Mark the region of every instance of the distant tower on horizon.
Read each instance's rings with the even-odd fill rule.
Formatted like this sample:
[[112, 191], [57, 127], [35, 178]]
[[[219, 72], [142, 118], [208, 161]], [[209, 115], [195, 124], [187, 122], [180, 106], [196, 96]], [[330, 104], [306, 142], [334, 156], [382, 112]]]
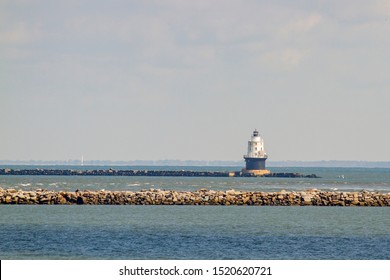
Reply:
[[84, 159], [82, 154], [81, 159], [81, 166], [85, 165], [84, 164]]
[[248, 148], [247, 153], [244, 157], [246, 165], [244, 169], [243, 168], [243, 173], [249, 173], [257, 176], [261, 176], [270, 173], [270, 171], [266, 169], [266, 166], [265, 162], [268, 157], [264, 149], [264, 140], [261, 138], [257, 129], [255, 129], [248, 143]]

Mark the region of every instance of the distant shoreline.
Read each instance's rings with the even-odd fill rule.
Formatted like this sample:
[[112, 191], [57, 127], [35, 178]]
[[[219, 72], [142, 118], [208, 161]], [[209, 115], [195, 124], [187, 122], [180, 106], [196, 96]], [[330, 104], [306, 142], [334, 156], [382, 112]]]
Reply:
[[[219, 161], [215, 160], [211, 161], [193, 160], [145, 160], [123, 161], [95, 160], [90, 160], [88, 161], [84, 161], [84, 166], [211, 166], [215, 167], [219, 166], [224, 167], [244, 167], [244, 161]], [[296, 161], [290, 160], [288, 161], [267, 161], [267, 167], [334, 167], [357, 168], [390, 168], [390, 161], [350, 161], [346, 160], [312, 161]], [[81, 166], [81, 160], [56, 161], [36, 160], [0, 160], [0, 166], [21, 165], [44, 166]]]

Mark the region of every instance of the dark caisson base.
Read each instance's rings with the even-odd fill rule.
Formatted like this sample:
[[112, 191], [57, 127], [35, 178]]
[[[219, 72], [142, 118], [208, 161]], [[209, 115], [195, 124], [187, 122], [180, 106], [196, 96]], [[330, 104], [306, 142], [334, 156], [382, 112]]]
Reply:
[[246, 165], [246, 169], [249, 170], [265, 170], [266, 168], [265, 162], [267, 158], [245, 158]]

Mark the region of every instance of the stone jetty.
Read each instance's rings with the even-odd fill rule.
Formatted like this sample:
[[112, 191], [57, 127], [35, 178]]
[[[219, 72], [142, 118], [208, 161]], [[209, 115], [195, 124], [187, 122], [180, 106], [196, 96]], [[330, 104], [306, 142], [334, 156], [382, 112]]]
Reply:
[[225, 191], [219, 191], [203, 189], [195, 191], [179, 191], [155, 189], [136, 191], [87, 191], [89, 190], [71, 192], [65, 191], [51, 191], [45, 190], [27, 191], [12, 189], [4, 190], [0, 188], [0, 204], [41, 204], [70, 205], [74, 204], [99, 205], [223, 205], [260, 206], [390, 206], [390, 193], [386, 194], [375, 192], [362, 191], [360, 192], [345, 192], [323, 191], [315, 189], [304, 191], [287, 191], [283, 190], [278, 192], [244, 191], [229, 190]]
[[[233, 172], [225, 171], [201, 171], [179, 170], [117, 170], [113, 169], [99, 170], [83, 170], [39, 169], [11, 169], [8, 168], [4, 169], [0, 169], [0, 175], [26, 175], [31, 176], [35, 175], [44, 176], [158, 176], [191, 177], [260, 177], [252, 173], [244, 173], [240, 171]], [[273, 173], [262, 175], [264, 177], [274, 177], [297, 178], [320, 178], [314, 174], [306, 175], [298, 173], [284, 173]]]

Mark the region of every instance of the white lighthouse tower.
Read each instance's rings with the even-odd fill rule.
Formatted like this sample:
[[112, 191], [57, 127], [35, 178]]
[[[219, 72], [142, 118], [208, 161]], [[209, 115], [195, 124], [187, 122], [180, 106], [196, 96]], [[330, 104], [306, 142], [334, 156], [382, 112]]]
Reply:
[[257, 176], [262, 176], [271, 172], [266, 169], [265, 162], [268, 157], [265, 151], [264, 146], [264, 140], [261, 138], [257, 129], [255, 129], [248, 143], [248, 149], [247, 153], [244, 157], [246, 163], [246, 167], [242, 170], [244, 174], [249, 174]]

